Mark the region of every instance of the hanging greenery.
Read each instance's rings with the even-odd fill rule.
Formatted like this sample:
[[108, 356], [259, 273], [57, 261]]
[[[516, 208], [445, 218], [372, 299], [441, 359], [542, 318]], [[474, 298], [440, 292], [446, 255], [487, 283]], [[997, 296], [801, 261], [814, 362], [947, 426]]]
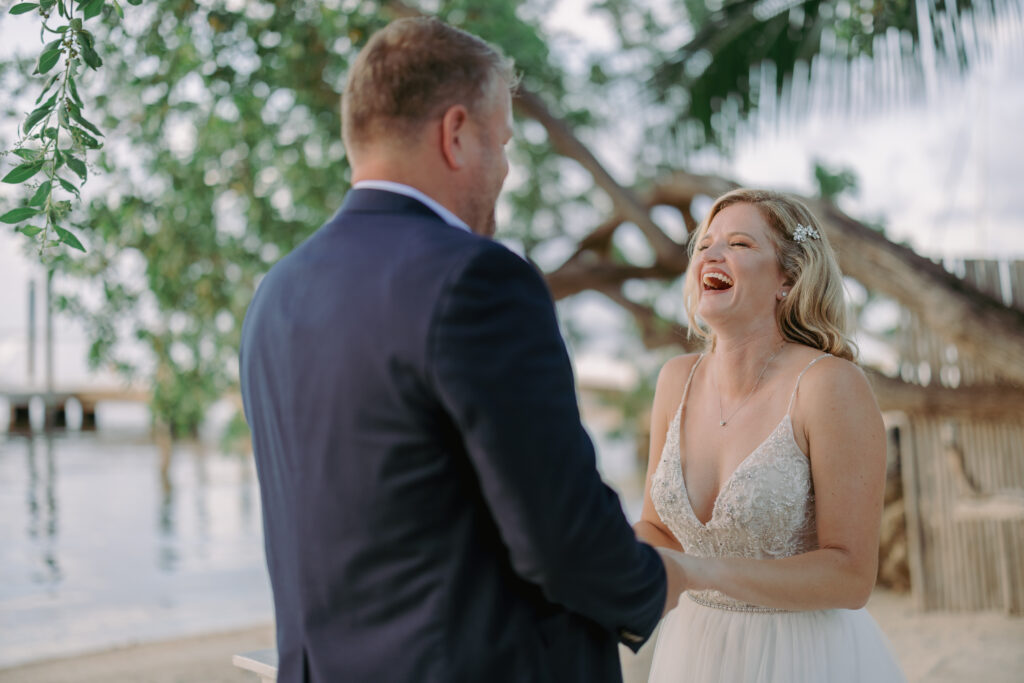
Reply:
[[[81, 240], [67, 224], [72, 202], [81, 198], [81, 188], [88, 178], [87, 154], [102, 147], [100, 129], [85, 116], [86, 105], [79, 93], [77, 83], [83, 68], [97, 69], [104, 63], [97, 51], [93, 33], [85, 28], [85, 22], [100, 16], [106, 8], [119, 18], [123, 18], [123, 9], [117, 0], [41, 0], [16, 4], [9, 10], [12, 16], [36, 11], [41, 19], [40, 36], [43, 46], [31, 75], [36, 83], [43, 82], [33, 108], [20, 124], [20, 135], [12, 151], [20, 163], [3, 176], [2, 182], [10, 184], [29, 184], [33, 190], [27, 202], [0, 215], [0, 222], [16, 225], [18, 231], [38, 244], [39, 252], [63, 245], [85, 252]], [[126, 0], [133, 5], [139, 5], [143, 0]]]

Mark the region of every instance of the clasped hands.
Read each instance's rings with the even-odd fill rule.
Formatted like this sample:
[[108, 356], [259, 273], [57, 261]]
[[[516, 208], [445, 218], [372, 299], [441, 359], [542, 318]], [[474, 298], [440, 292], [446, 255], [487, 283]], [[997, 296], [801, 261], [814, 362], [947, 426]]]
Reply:
[[664, 547], [655, 547], [665, 566], [667, 581], [667, 589], [666, 600], [663, 615], [675, 607], [682, 593], [687, 590], [699, 590], [704, 588], [700, 579], [699, 571], [701, 567], [699, 559], [676, 550]]

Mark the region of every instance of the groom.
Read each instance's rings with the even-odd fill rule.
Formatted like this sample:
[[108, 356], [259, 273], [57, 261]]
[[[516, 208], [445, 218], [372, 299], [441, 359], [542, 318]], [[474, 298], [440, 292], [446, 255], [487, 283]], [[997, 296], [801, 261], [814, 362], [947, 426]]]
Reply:
[[431, 18], [395, 21], [373, 37], [352, 66], [343, 99], [344, 137], [354, 184], [338, 214], [266, 275], [250, 305], [242, 331], [241, 380], [246, 415], [252, 431], [263, 505], [266, 552], [274, 596], [281, 681], [517, 681], [619, 681], [617, 641], [638, 649], [683, 588], [680, 568], [634, 538], [616, 497], [598, 478], [592, 444], [580, 423], [571, 370], [548, 290], [534, 267], [489, 238], [494, 233], [494, 206], [508, 169], [504, 148], [512, 133], [510, 92], [515, 80], [510, 64], [483, 41]]

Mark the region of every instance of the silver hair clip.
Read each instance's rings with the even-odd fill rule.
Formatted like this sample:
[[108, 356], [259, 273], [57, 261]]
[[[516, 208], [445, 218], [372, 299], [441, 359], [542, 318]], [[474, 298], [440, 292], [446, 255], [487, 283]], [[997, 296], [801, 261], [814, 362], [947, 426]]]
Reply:
[[793, 233], [793, 240], [797, 242], [803, 242], [810, 238], [811, 239], [820, 239], [821, 235], [813, 226], [806, 226], [802, 224], [798, 224]]

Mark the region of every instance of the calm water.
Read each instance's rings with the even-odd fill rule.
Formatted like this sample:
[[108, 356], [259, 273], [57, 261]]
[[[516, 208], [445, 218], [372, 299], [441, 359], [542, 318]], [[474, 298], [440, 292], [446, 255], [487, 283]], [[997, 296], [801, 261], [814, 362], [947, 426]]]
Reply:
[[35, 437], [0, 435], [0, 668], [23, 662], [147, 641], [271, 622], [272, 605], [264, 561], [258, 489], [251, 458], [227, 455], [197, 444], [177, 445], [163, 474], [159, 449], [143, 434], [97, 432]]
[[[269, 623], [274, 615], [263, 553], [259, 493], [252, 458], [225, 454], [206, 444], [177, 444], [165, 468], [159, 449], [147, 436], [148, 412], [136, 414], [122, 407], [99, 414], [100, 432], [17, 436], [0, 433], [0, 668], [35, 660], [71, 655], [137, 643]], [[639, 514], [643, 485], [630, 442], [603, 439], [600, 428], [590, 430], [596, 437], [601, 475], [620, 491], [628, 516], [634, 520]], [[603, 416], [594, 413], [588, 423], [601, 425]]]

